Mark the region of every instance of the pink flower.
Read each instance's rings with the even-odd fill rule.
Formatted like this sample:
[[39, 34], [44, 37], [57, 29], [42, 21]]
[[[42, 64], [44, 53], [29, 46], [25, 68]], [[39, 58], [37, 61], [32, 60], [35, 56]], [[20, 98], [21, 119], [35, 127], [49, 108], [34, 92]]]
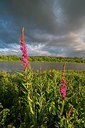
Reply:
[[60, 93], [63, 101], [64, 100], [65, 100], [66, 97], [66, 93], [67, 89], [65, 77], [65, 67], [66, 65], [65, 64], [63, 65], [62, 76], [60, 88]]
[[60, 92], [62, 99], [63, 100], [65, 100], [66, 96], [66, 92], [67, 88], [66, 84], [66, 80], [62, 79], [61, 81]]
[[26, 44], [24, 38], [24, 28], [22, 28], [21, 39], [20, 43], [21, 43], [20, 51], [21, 50], [22, 51], [22, 55], [21, 60], [25, 71], [27, 69], [29, 65], [28, 58], [28, 52]]

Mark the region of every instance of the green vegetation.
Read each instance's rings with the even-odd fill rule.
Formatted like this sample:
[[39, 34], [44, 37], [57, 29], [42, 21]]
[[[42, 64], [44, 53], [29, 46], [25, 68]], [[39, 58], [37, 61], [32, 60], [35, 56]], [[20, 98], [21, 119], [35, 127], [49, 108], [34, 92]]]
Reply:
[[0, 55], [0, 61], [20, 61], [20, 57], [19, 56], [11, 55]]
[[[45, 56], [30, 56], [29, 59], [29, 61], [34, 62], [67, 62], [74, 63], [72, 62], [81, 63], [85, 63], [85, 59], [81, 58], [73, 57], [74, 58], [66, 57], [59, 57]], [[6, 55], [1, 55], [0, 57], [0, 61], [20, 61], [20, 56], [11, 55], [5, 56]]]
[[[59, 91], [59, 87], [61, 79], [61, 75], [62, 73], [63, 72], [54, 70], [50, 71], [38, 72], [34, 72], [30, 69], [26, 75], [26, 72], [25, 72], [13, 74], [5, 72], [1, 72], [0, 75], [0, 127], [3, 128], [54, 128], [85, 128], [85, 111], [84, 107], [85, 95], [85, 71], [66, 71], [67, 91], [67, 96], [65, 101], [63, 110], [61, 115], [62, 105], [62, 100]], [[69, 107], [70, 109], [72, 105], [74, 107], [73, 108], [70, 113]], [[67, 114], [69, 114], [68, 117], [70, 118], [67, 118]]]
[[74, 62], [81, 63], [85, 63], [85, 59], [74, 57], [75, 58], [65, 57], [59, 57], [45, 56], [34, 56], [30, 57], [30, 60], [33, 61], [48, 62], [72, 62], [70, 63]]

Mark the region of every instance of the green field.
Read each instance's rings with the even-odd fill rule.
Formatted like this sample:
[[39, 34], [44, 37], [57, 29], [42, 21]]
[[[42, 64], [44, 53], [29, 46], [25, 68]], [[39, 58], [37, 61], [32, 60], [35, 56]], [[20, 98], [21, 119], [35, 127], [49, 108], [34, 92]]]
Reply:
[[[59, 88], [61, 79], [62, 72], [60, 71], [53, 70], [41, 72], [33, 72], [30, 68], [27, 75], [26, 72], [18, 73], [13, 74], [5, 72], [0, 72], [0, 128], [85, 128], [85, 109], [84, 105], [85, 97], [85, 71], [66, 71], [66, 78], [65, 76], [67, 83], [67, 94], [66, 99], [63, 106], [63, 101], [62, 100], [59, 92]], [[70, 113], [69, 120], [67, 118], [67, 112], [68, 114], [70, 106], [74, 107]], [[63, 107], [63, 109], [62, 110], [62, 105]]]
[[[29, 56], [29, 58], [28, 58], [30, 62], [66, 62], [75, 63], [73, 62], [80, 63], [85, 63], [85, 59], [84, 58], [72, 57], [74, 58], [70, 57], [59, 57], [45, 56]], [[20, 56], [11, 55], [5, 56], [6, 55], [1, 55], [0, 57], [0, 61], [20, 61]]]

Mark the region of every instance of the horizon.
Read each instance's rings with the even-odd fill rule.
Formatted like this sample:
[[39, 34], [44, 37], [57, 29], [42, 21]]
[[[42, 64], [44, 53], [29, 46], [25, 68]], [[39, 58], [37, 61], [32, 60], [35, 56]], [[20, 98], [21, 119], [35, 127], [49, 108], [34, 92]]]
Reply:
[[[43, 55], [29, 55], [28, 58], [31, 57], [49, 57], [62, 58], [68, 58], [66, 59], [70, 58], [75, 59], [76, 58], [81, 59], [85, 59], [85, 58], [81, 57], [69, 57], [57, 56], [51, 56], [47, 55], [49, 56]], [[1, 55], [0, 56], [12, 56], [21, 57], [21, 55], [20, 55], [16, 54], [18, 55], [14, 54], [6, 54], [8, 55], [3, 54]]]
[[21, 27], [24, 26], [25, 30], [25, 40], [27, 45], [28, 51], [29, 56], [46, 56], [67, 57], [72, 57], [85, 58], [85, 0], [68, 0], [68, 2], [65, 1], [67, 0], [46, 0], [40, 1], [42, 0], [36, 0], [36, 2], [33, 0], [24, 0], [23, 4], [23, 0], [19, 1], [20, 0], [5, 0], [1, 0], [0, 3], [0, 55], [21, 55], [20, 49], [20, 45], [19, 41], [21, 37]]

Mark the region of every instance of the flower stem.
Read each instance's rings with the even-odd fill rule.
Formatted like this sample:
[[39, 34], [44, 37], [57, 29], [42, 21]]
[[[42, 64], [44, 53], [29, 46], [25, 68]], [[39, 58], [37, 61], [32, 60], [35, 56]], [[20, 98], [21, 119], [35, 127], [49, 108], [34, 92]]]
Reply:
[[60, 113], [61, 117], [63, 114], [65, 102], [64, 99], [62, 103], [61, 114]]

